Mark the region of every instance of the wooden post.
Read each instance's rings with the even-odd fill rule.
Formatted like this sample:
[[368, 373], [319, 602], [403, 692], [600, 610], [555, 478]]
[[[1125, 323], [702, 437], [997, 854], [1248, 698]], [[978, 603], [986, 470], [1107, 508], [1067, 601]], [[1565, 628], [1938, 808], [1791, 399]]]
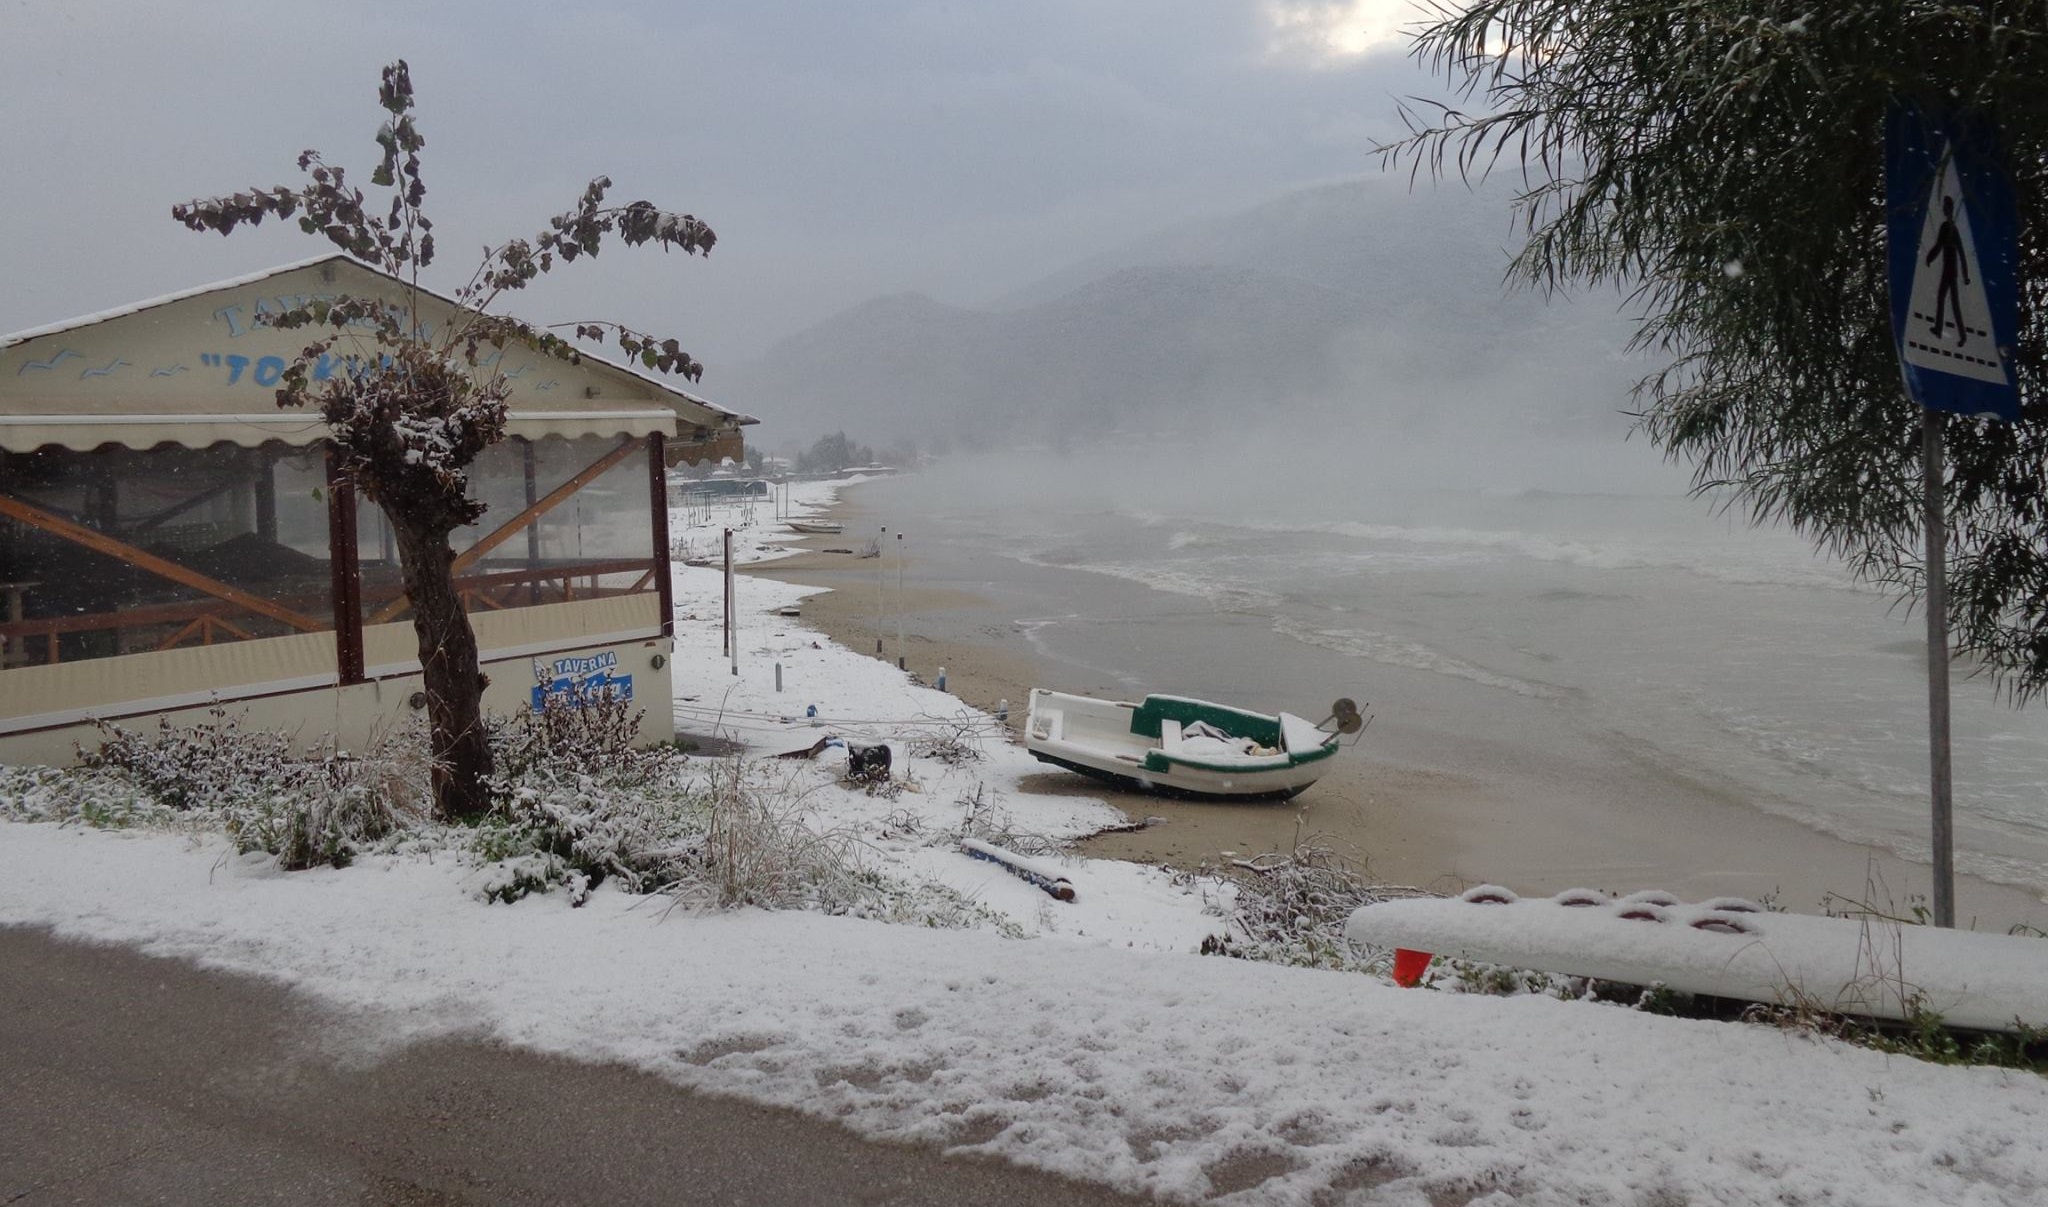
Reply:
[[732, 675], [737, 675], [736, 625], [732, 549], [732, 529], [726, 528], [723, 534], [724, 562], [724, 621], [725, 649], [730, 661]]
[[365, 682], [365, 660], [360, 593], [361, 581], [357, 542], [357, 505], [352, 482], [339, 474], [335, 448], [330, 441], [327, 447], [326, 469], [330, 535], [330, 556], [337, 673], [342, 686]]
[[1933, 913], [1935, 926], [1954, 927], [1954, 900], [1950, 712], [1949, 636], [1946, 612], [1945, 517], [1943, 452], [1940, 411], [1923, 407], [1923, 505], [1926, 541], [1926, 583], [1924, 603], [1926, 613], [1930, 759], [1932, 812]]
[[649, 460], [651, 516], [653, 534], [654, 584], [658, 593], [661, 630], [663, 637], [674, 637], [673, 594], [668, 507], [666, 488], [665, 441], [663, 434], [657, 430], [648, 437], [650, 456]]
[[[522, 438], [524, 491], [524, 502], [527, 509], [531, 509], [537, 500], [536, 465], [536, 450], [534, 441]], [[528, 562], [528, 569], [536, 568], [540, 559], [540, 535], [537, 519], [526, 527]], [[537, 580], [528, 586], [529, 603], [536, 606], [542, 602], [541, 584]]]

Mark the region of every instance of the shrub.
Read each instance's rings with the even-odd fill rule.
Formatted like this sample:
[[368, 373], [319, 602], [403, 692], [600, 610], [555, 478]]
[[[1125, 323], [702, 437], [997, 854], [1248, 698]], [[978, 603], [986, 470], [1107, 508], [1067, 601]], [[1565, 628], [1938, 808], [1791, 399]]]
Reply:
[[1215, 870], [1233, 890], [1214, 907], [1226, 917], [1228, 930], [1204, 941], [1203, 953], [1307, 967], [1362, 971], [1384, 971], [1388, 957], [1361, 953], [1347, 942], [1343, 929], [1351, 913], [1360, 906], [1387, 900], [1434, 895], [1417, 888], [1376, 883], [1313, 836], [1304, 839], [1298, 835], [1292, 851], [1235, 860]]
[[428, 789], [424, 776], [406, 776], [403, 763], [385, 758], [355, 758], [344, 752], [333, 752], [320, 759], [290, 764], [287, 781], [263, 793], [259, 781], [248, 784], [222, 808], [224, 826], [241, 852], [262, 851], [275, 856], [286, 870], [300, 870], [323, 865], [346, 867], [359, 853], [399, 830], [401, 801], [409, 800], [424, 811]]
[[300, 758], [293, 752], [290, 737], [281, 731], [243, 730], [240, 718], [217, 704], [209, 710], [209, 721], [194, 726], [174, 727], [168, 717], [159, 717], [156, 735], [136, 733], [114, 723], [94, 720], [103, 742], [95, 751], [78, 747], [81, 764], [90, 769], [121, 772], [169, 809], [215, 808], [246, 793], [249, 783], [260, 781], [286, 787], [300, 778]]
[[361, 756], [329, 748], [298, 752], [286, 732], [244, 729], [242, 717], [215, 706], [202, 724], [180, 727], [160, 718], [155, 733], [138, 733], [112, 723], [99, 723], [103, 743], [93, 751], [80, 750], [80, 769], [0, 768], [0, 804], [13, 816], [38, 820], [76, 821], [101, 828], [152, 827], [217, 830], [228, 834], [240, 852], [263, 851], [293, 870], [322, 865], [344, 866], [362, 851], [394, 834], [408, 815], [423, 813], [429, 791], [420, 735], [410, 730], [384, 734]]

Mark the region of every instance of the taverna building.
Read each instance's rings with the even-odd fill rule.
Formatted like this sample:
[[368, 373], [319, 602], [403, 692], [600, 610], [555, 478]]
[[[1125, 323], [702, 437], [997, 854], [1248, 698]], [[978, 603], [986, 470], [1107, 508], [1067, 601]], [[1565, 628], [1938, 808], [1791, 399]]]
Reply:
[[[132, 726], [201, 719], [217, 702], [258, 724], [358, 746], [420, 706], [418, 651], [391, 535], [380, 510], [330, 474], [326, 427], [317, 413], [276, 406], [277, 381], [307, 337], [263, 325], [260, 316], [325, 296], [375, 297], [414, 307], [429, 329], [457, 314], [455, 304], [338, 254], [0, 338], [0, 762], [63, 763], [97, 740], [96, 719]], [[472, 490], [490, 508], [478, 524], [455, 534], [457, 578], [491, 682], [483, 703], [496, 714], [534, 707], [545, 693], [598, 681], [645, 703], [644, 739], [672, 737], [669, 655], [672, 643], [665, 472], [671, 465], [742, 456], [742, 426], [756, 422], [595, 356], [578, 364], [510, 347], [487, 365], [511, 382], [509, 434], [472, 467]]]

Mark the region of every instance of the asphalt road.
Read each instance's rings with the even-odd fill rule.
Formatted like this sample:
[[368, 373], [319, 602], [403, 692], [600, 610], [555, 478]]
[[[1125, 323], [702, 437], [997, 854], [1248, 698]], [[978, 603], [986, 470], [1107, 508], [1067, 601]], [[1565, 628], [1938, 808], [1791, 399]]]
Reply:
[[365, 1058], [322, 1038], [350, 1032], [351, 1020], [324, 1013], [276, 986], [112, 948], [56, 941], [43, 930], [0, 927], [0, 1207], [87, 1204], [443, 1205], [496, 1203], [713, 1204], [902, 1204], [1079, 1207], [1139, 1201], [993, 1161], [945, 1157], [933, 1150], [864, 1142], [839, 1127], [795, 1114], [687, 1092], [647, 1073], [538, 1056], [488, 1043], [440, 1038]]

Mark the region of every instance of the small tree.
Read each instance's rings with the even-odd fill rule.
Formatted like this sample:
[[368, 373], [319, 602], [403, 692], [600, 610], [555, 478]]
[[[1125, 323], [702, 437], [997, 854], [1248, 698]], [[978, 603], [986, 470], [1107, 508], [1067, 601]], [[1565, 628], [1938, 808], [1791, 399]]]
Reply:
[[1678, 6], [1620, 0], [1481, 0], [1443, 6], [1415, 39], [1416, 56], [1452, 81], [1478, 111], [1411, 112], [1411, 137], [1385, 150], [1391, 160], [1468, 173], [1485, 172], [1504, 155], [1523, 170], [1528, 237], [1516, 269], [1536, 284], [1609, 283], [1631, 290], [1642, 315], [1636, 343], [1669, 361], [1643, 388], [1646, 431], [1669, 454], [1694, 460], [1700, 487], [1732, 486], [1758, 519], [1782, 519], [1850, 560], [1856, 571], [1912, 596], [1921, 588], [1920, 410], [1903, 397], [1887, 306], [1882, 134], [1888, 110], [1901, 103], [1986, 116], [2000, 127], [2019, 207], [2019, 272], [2025, 305], [2013, 353], [2023, 417], [2013, 425], [1943, 416], [1949, 454], [1950, 618], [1960, 646], [1980, 653], [2018, 699], [2048, 691], [2048, 355], [2048, 33], [2038, 4], [2006, 0], [1961, 5], [1930, 0], [1701, 0]]
[[[295, 189], [281, 186], [175, 205], [171, 216], [195, 231], [228, 233], [271, 217], [297, 220], [302, 231], [324, 237], [356, 259], [408, 282], [407, 302], [343, 296], [264, 316], [273, 327], [309, 329], [313, 339], [287, 367], [276, 396], [280, 407], [317, 406], [332, 434], [340, 474], [382, 509], [392, 526], [416, 632], [428, 706], [437, 806], [453, 818], [487, 809], [492, 762], [480, 702], [484, 685], [475, 637], [453, 583], [450, 533], [479, 519], [487, 508], [469, 494], [468, 470], [479, 454], [506, 434], [508, 384], [487, 362], [488, 351], [514, 343], [575, 363], [578, 350], [556, 333], [489, 310], [504, 293], [519, 290], [560, 263], [596, 255], [606, 239], [708, 256], [716, 236], [694, 216], [661, 211], [646, 200], [607, 206], [608, 178], [593, 179], [574, 208], [549, 220], [549, 229], [490, 248], [455, 298], [461, 306], [437, 333], [420, 320], [418, 272], [434, 259], [433, 225], [421, 208], [425, 194], [409, 69], [402, 59], [384, 69], [378, 98], [388, 116], [375, 138], [383, 153], [370, 184], [390, 191], [388, 206], [376, 206], [310, 149], [297, 162], [310, 181]], [[703, 368], [671, 339], [658, 340], [611, 322], [572, 323], [574, 338], [601, 343], [608, 337], [645, 368], [698, 380]], [[311, 368], [343, 340], [372, 340], [378, 352], [315, 384]]]

